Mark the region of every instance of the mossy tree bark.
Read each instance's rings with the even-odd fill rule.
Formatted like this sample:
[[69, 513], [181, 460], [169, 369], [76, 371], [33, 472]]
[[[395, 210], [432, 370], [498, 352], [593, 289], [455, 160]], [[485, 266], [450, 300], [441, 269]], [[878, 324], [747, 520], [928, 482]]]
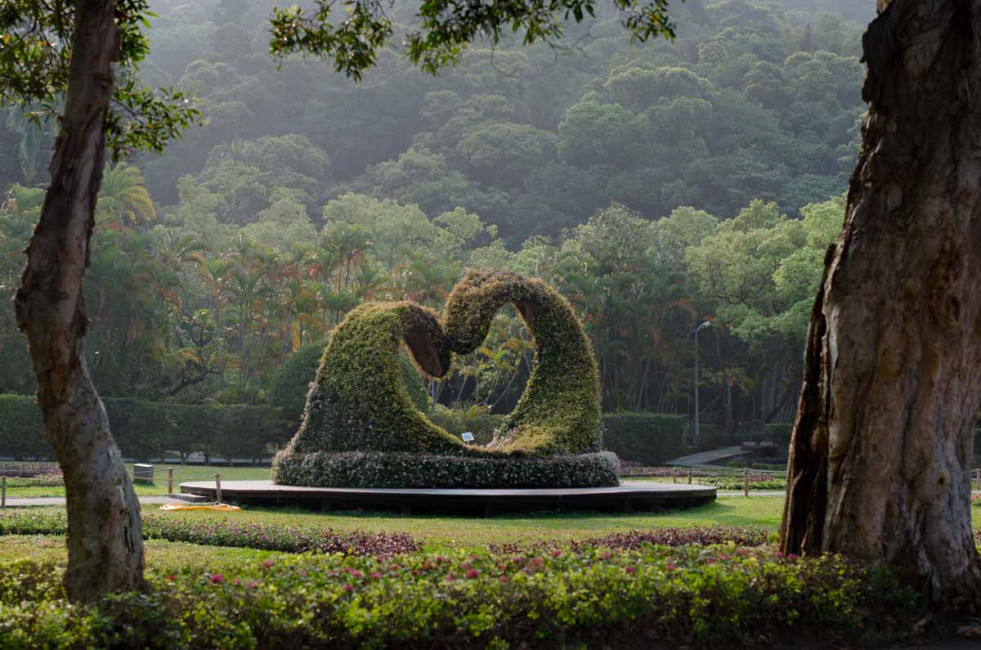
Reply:
[[850, 183], [844, 229], [827, 258], [825, 276], [811, 317], [802, 394], [792, 441], [787, 497], [781, 534], [781, 549], [788, 553], [838, 552], [866, 560], [896, 562], [917, 576], [935, 608], [976, 611], [981, 600], [981, 569], [970, 522], [970, 473], [974, 427], [981, 392], [981, 2], [966, 0], [894, 0], [879, 3], [880, 13], [863, 38], [868, 72], [863, 92], [870, 109], [863, 125], [861, 153]]
[[139, 504], [110, 431], [108, 419], [85, 365], [83, 342], [88, 320], [84, 307], [83, 276], [88, 265], [95, 206], [104, 164], [107, 113], [113, 89], [113, 62], [118, 57], [119, 41], [114, 0], [79, 0], [75, 5], [75, 20], [70, 70], [64, 112], [50, 169], [51, 181], [40, 218], [27, 250], [27, 263], [15, 302], [19, 327], [27, 335], [38, 386], [38, 400], [43, 416], [45, 436], [54, 449], [64, 473], [69, 524], [66, 590], [72, 599], [89, 603], [110, 592], [141, 587], [144, 565]]

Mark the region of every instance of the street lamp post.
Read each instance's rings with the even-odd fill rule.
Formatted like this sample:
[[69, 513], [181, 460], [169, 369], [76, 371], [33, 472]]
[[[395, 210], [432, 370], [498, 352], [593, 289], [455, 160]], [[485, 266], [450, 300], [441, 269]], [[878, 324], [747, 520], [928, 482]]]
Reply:
[[695, 355], [694, 378], [694, 428], [693, 443], [696, 447], [700, 444], [699, 395], [699, 365], [698, 342], [698, 332], [707, 327], [712, 325], [710, 321], [706, 321], [694, 330], [694, 347]]

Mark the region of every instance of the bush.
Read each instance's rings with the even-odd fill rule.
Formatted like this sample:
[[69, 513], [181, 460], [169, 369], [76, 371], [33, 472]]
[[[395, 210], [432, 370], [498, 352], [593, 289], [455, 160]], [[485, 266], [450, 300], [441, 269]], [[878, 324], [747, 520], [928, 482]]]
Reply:
[[365, 452], [316, 452], [296, 456], [278, 455], [274, 461], [273, 470], [275, 482], [290, 485], [326, 487], [388, 488], [540, 488], [602, 487], [618, 485], [619, 462], [615, 455], [608, 452], [589, 454], [542, 457], [530, 456], [476, 457], [446, 456], [406, 453]]
[[429, 416], [432, 421], [456, 436], [468, 431], [474, 434], [474, 445], [487, 445], [493, 438], [494, 432], [500, 425], [504, 416], [490, 413], [490, 409], [485, 406], [472, 405], [463, 410], [452, 409], [436, 404]]
[[[287, 432], [276, 410], [263, 407], [244, 405], [190, 405], [152, 402], [127, 398], [105, 398], [104, 402], [113, 436], [124, 457], [145, 460], [162, 457], [167, 451], [177, 451], [184, 458], [191, 453], [201, 452], [209, 457], [215, 455], [253, 459], [268, 457], [270, 442], [283, 441]], [[41, 414], [33, 398], [13, 395], [0, 395], [0, 456], [12, 456], [16, 458], [54, 458], [54, 452], [43, 438]]]
[[90, 647], [150, 648], [517, 647], [587, 647], [756, 646], [765, 638], [818, 638], [831, 645], [902, 639], [922, 612], [918, 596], [885, 567], [828, 556], [805, 560], [779, 557], [770, 549], [747, 549], [729, 545], [710, 547], [644, 547], [637, 551], [612, 551], [604, 548], [507, 555], [492, 552], [418, 553], [389, 558], [297, 555], [244, 563], [237, 560], [161, 574], [151, 572], [146, 592], [111, 595], [92, 605], [68, 605], [62, 590], [63, 568], [51, 562], [21, 561], [0, 563], [0, 648]]
[[687, 428], [687, 419], [680, 415], [645, 413], [617, 412], [602, 415], [604, 448], [616, 453], [622, 460], [652, 466], [658, 465], [682, 455], [684, 434]]
[[793, 422], [776, 422], [764, 424], [765, 438], [777, 445], [784, 446], [789, 446], [794, 424]]
[[280, 409], [284, 419], [298, 425], [302, 417], [310, 387], [315, 378], [327, 341], [320, 341], [302, 347], [284, 364], [271, 385], [267, 399], [269, 405]]

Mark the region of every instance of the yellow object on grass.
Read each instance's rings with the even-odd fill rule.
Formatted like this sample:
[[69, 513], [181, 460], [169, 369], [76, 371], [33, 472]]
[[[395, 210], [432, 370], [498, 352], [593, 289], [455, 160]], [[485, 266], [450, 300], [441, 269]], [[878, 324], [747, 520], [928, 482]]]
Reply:
[[196, 511], [201, 510], [227, 512], [241, 511], [240, 507], [219, 503], [207, 505], [202, 505], [180, 504], [171, 503], [163, 506], [159, 509], [166, 511]]

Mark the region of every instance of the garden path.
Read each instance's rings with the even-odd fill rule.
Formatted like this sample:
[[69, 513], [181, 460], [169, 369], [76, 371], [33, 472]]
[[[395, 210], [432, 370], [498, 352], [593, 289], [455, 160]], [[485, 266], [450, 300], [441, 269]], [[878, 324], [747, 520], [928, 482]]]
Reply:
[[745, 450], [740, 446], [736, 445], [696, 453], [680, 457], [673, 460], [667, 461], [666, 465], [687, 466], [693, 466], [712, 465], [724, 459], [744, 453]]
[[[14, 498], [8, 497], [6, 500], [6, 507], [52, 506], [65, 505], [66, 501], [65, 497], [26, 497]], [[138, 498], [141, 504], [156, 504], [161, 505], [174, 502], [191, 503], [193, 500], [188, 500], [177, 497], [163, 496], [143, 496]]]

